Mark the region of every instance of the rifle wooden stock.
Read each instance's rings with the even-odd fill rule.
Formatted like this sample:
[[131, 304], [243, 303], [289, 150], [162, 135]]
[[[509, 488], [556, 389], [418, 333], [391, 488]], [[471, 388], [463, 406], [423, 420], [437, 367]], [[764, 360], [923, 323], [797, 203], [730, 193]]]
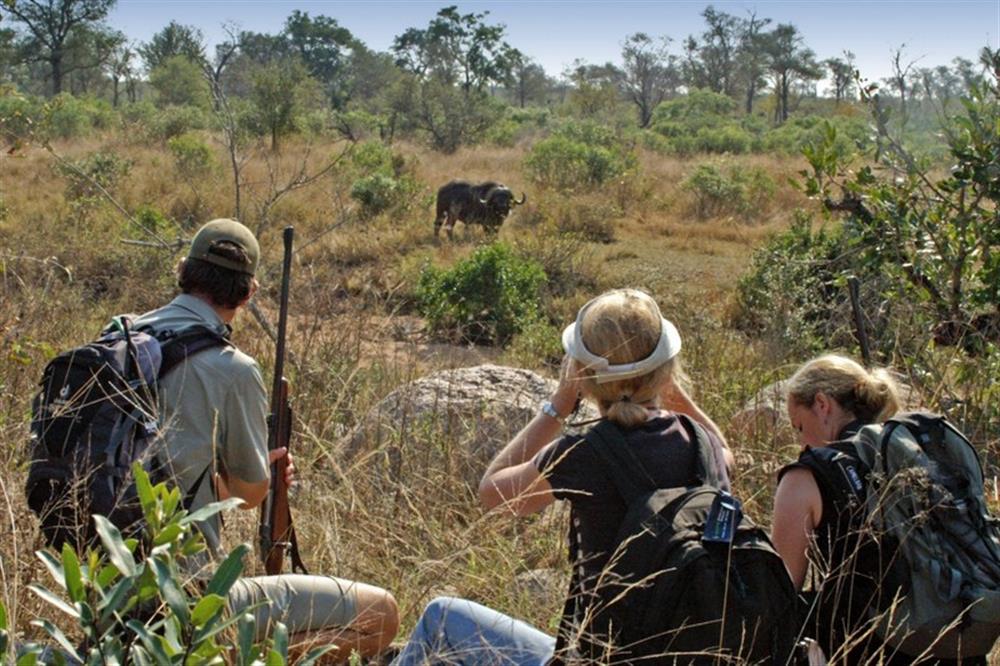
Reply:
[[[288, 458], [284, 456], [272, 464], [269, 492], [261, 509], [259, 535], [261, 555], [268, 575], [280, 574], [283, 568], [286, 552], [291, 551], [293, 571], [306, 572], [298, 552], [297, 542], [288, 501], [288, 488], [285, 478]], [[268, 451], [283, 448], [290, 450], [292, 422], [292, 413], [289, 403], [289, 384], [283, 375], [285, 350], [290, 273], [292, 252], [293, 227], [286, 227], [283, 234], [284, 253], [274, 375], [270, 413], [268, 419]]]

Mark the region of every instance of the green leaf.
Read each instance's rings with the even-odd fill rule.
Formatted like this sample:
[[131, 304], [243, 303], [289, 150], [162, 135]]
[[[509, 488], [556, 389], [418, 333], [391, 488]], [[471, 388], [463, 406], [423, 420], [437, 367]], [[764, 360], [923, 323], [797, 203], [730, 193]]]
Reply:
[[66, 589], [71, 601], [76, 602], [81, 602], [85, 596], [80, 563], [75, 551], [70, 544], [64, 543], [62, 550], [62, 562]]
[[100, 614], [98, 621], [99, 624], [103, 625], [115, 614], [124, 614], [129, 596], [133, 593], [135, 586], [135, 579], [131, 578], [123, 578], [115, 584], [110, 593], [104, 594], [98, 606]]
[[148, 653], [153, 662], [161, 666], [171, 666], [171, 660], [163, 648], [158, 636], [154, 634], [144, 625], [136, 620], [129, 620], [126, 625], [139, 639]]
[[244, 502], [238, 498], [230, 498], [228, 499], [211, 503], [185, 516], [179, 521], [181, 526], [185, 526], [197, 522], [204, 521], [216, 514], [229, 509], [237, 507]]
[[204, 625], [212, 619], [225, 605], [226, 599], [219, 595], [215, 594], [207, 594], [198, 601], [191, 614], [191, 621], [194, 625], [199, 627]]
[[112, 565], [106, 565], [101, 567], [96, 576], [96, 584], [100, 589], [105, 589], [114, 582], [119, 575], [119, 573], [116, 567]]
[[53, 579], [65, 590], [65, 576], [62, 563], [59, 559], [54, 556], [51, 552], [42, 550], [43, 551], [36, 551], [36, 554], [46, 567]]
[[183, 530], [182, 526], [176, 523], [171, 523], [164, 527], [155, 537], [153, 541], [154, 547], [173, 542], [180, 536]]
[[38, 657], [41, 651], [40, 646], [30, 651], [21, 653], [15, 662], [15, 666], [35, 666], [38, 662]]
[[[281, 660], [276, 666], [282, 666], [287, 662], [288, 656], [288, 647], [289, 637], [287, 628], [285, 624], [278, 621], [275, 625], [272, 636], [272, 647], [271, 654], [276, 654]], [[270, 666], [270, 654], [268, 660]]]
[[79, 613], [77, 609], [72, 606], [43, 586], [36, 584], [29, 584], [29, 589], [49, 604], [69, 615], [75, 619], [79, 619]]
[[237, 659], [237, 663], [243, 666], [250, 666], [255, 660], [254, 638], [256, 627], [256, 622], [252, 613], [243, 613], [239, 618], [237, 633], [237, 644], [238, 650]]
[[167, 563], [156, 557], [149, 560], [156, 575], [157, 584], [162, 597], [170, 609], [182, 624], [187, 624], [190, 618], [187, 598]]
[[239, 578], [243, 571], [243, 559], [250, 549], [246, 544], [241, 544], [232, 550], [223, 562], [219, 566], [206, 588], [206, 594], [214, 594], [225, 597], [234, 583]]
[[7, 612], [5, 607], [2, 601], [0, 601], [0, 631], [6, 631], [8, 628], [8, 623]]
[[133, 464], [132, 469], [136, 487], [137, 493], [144, 516], [148, 519], [153, 512], [156, 504], [152, 486], [148, 475], [138, 461]]
[[84, 660], [77, 652], [75, 648], [60, 629], [51, 622], [43, 619], [41, 620], [33, 620], [31, 624], [42, 628], [52, 639], [56, 641], [69, 657], [79, 662]]
[[124, 575], [130, 577], [136, 575], [137, 569], [133, 556], [126, 546], [118, 529], [106, 517], [99, 515], [94, 515], [93, 517], [98, 534], [112, 563]]

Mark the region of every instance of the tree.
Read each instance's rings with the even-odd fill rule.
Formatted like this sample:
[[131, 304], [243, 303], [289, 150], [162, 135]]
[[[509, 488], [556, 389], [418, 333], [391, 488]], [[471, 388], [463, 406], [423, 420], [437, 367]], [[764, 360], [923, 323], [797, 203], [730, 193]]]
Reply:
[[732, 96], [735, 92], [737, 65], [736, 57], [740, 31], [740, 20], [736, 17], [720, 11], [710, 5], [701, 13], [707, 24], [707, 29], [702, 36], [702, 44], [699, 50], [703, 71], [709, 87], [713, 91]]
[[184, 55], [175, 55], [165, 60], [150, 73], [150, 85], [156, 90], [158, 103], [162, 105], [192, 106], [207, 110], [209, 108], [210, 94], [209, 85], [200, 66]]
[[[24, 25], [29, 33], [24, 52], [32, 54], [31, 59], [45, 62], [49, 66], [53, 95], [62, 92], [64, 77], [67, 71], [65, 60], [67, 47], [70, 41], [79, 31], [96, 25], [106, 17], [116, 0], [20, 0], [7, 6], [6, 10], [14, 20]], [[100, 66], [100, 62], [89, 66]], [[72, 69], [82, 66], [76, 64]]]
[[853, 94], [853, 84], [855, 76], [854, 55], [851, 51], [844, 51], [844, 59], [838, 58], [831, 58], [824, 61], [824, 64], [830, 72], [831, 81], [836, 104], [839, 105], [843, 100], [851, 98]]
[[172, 20], [167, 26], [153, 36], [150, 41], [138, 49], [148, 71], [152, 71], [160, 66], [167, 60], [176, 56], [183, 56], [199, 66], [203, 66], [206, 62], [204, 39], [200, 30], [195, 27], [180, 24]]
[[297, 59], [290, 58], [283, 61], [272, 63], [261, 68], [254, 73], [251, 97], [255, 110], [258, 129], [270, 136], [272, 151], [278, 151], [280, 138], [294, 131], [298, 117], [304, 109], [315, 105], [319, 84], [310, 76], [306, 67]]
[[296, 54], [309, 71], [310, 75], [323, 84], [330, 100], [335, 108], [342, 108], [348, 94], [348, 82], [346, 76], [346, 70], [350, 53], [358, 42], [349, 30], [339, 25], [336, 19], [320, 15], [312, 18], [306, 13], [295, 9], [286, 21], [283, 36], [288, 44], [289, 51]]
[[484, 20], [490, 12], [461, 14], [454, 5], [441, 9], [425, 30], [411, 28], [395, 38], [392, 48], [397, 57], [397, 64], [413, 73], [421, 80], [431, 78], [448, 85], [458, 85], [466, 94], [483, 92], [490, 84], [501, 84], [509, 80], [516, 58], [516, 51], [504, 41], [505, 25], [487, 25]]
[[112, 102], [114, 107], [118, 107], [120, 96], [120, 87], [123, 81], [130, 101], [135, 101], [135, 70], [136, 52], [132, 46], [123, 41], [115, 48], [106, 64], [106, 71], [112, 83]]
[[901, 121], [905, 124], [907, 117], [907, 95], [910, 89], [910, 74], [919, 59], [911, 60], [904, 62], [904, 52], [907, 45], [903, 44], [900, 47], [892, 51], [891, 59], [892, 73], [887, 81], [895, 90], [898, 94], [901, 114]]
[[551, 86], [551, 82], [544, 69], [540, 64], [518, 52], [516, 53], [509, 86], [512, 100], [520, 107], [524, 108], [528, 102], [543, 103]]
[[771, 75], [776, 99], [775, 112], [775, 121], [780, 124], [788, 119], [790, 96], [793, 86], [798, 82], [820, 79], [821, 73], [813, 51], [802, 45], [802, 37], [795, 26], [790, 24], [780, 24], [767, 35], [764, 48], [768, 58], [768, 69]]
[[748, 17], [742, 23], [737, 59], [739, 76], [743, 83], [745, 92], [745, 110], [748, 116], [753, 112], [753, 106], [757, 93], [766, 86], [767, 56], [765, 47], [766, 41], [762, 29], [771, 23], [771, 19], [757, 17], [756, 12], [750, 12]]
[[640, 127], [645, 128], [649, 125], [653, 112], [657, 105], [676, 90], [679, 80], [677, 70], [672, 58], [667, 51], [668, 38], [663, 38], [658, 42], [646, 34], [639, 32], [627, 37], [622, 49], [623, 71], [622, 85], [627, 96], [637, 106]]
[[861, 90], [862, 99], [870, 104], [881, 146], [873, 164], [851, 170], [833, 148], [836, 136], [830, 127], [826, 141], [806, 152], [813, 173], [806, 179], [807, 192], [820, 198], [828, 209], [850, 213], [862, 260], [895, 279], [899, 293], [915, 295], [914, 302], [926, 305], [940, 323], [964, 327], [984, 308], [1000, 314], [1000, 179], [996, 175], [1000, 138], [1000, 51], [983, 53], [991, 74], [981, 83], [973, 83], [963, 100], [962, 113], [943, 117], [943, 133], [949, 149], [951, 168], [941, 173], [918, 161], [894, 134], [887, 107], [879, 102], [874, 85]]
[[117, 49], [127, 41], [125, 34], [100, 24], [82, 27], [74, 31], [66, 43], [63, 62], [64, 84], [74, 95], [100, 91], [108, 83], [104, 76], [104, 71]]
[[619, 87], [624, 73], [611, 63], [600, 65], [591, 65], [577, 58], [562, 75], [572, 84], [569, 103], [582, 117], [594, 118], [613, 114], [619, 104]]

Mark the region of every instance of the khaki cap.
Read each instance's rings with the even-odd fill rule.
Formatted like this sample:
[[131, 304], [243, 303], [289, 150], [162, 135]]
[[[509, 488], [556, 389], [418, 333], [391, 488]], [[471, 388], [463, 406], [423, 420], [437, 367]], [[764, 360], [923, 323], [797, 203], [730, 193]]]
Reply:
[[[258, 266], [259, 256], [259, 245], [252, 232], [238, 221], [231, 219], [215, 219], [202, 226], [192, 239], [188, 257], [205, 261], [218, 266], [250, 275], [254, 275]], [[232, 260], [216, 252], [215, 248], [221, 242], [227, 242], [235, 244], [245, 251], [249, 259], [248, 264]]]

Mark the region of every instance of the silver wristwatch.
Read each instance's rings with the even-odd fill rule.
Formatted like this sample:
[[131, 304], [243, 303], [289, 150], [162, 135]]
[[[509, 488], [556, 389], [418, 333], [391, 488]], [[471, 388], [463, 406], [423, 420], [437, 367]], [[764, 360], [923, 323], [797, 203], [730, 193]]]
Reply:
[[565, 417], [561, 416], [555, 408], [551, 401], [545, 400], [541, 405], [541, 412], [546, 415], [562, 423], [565, 423]]

